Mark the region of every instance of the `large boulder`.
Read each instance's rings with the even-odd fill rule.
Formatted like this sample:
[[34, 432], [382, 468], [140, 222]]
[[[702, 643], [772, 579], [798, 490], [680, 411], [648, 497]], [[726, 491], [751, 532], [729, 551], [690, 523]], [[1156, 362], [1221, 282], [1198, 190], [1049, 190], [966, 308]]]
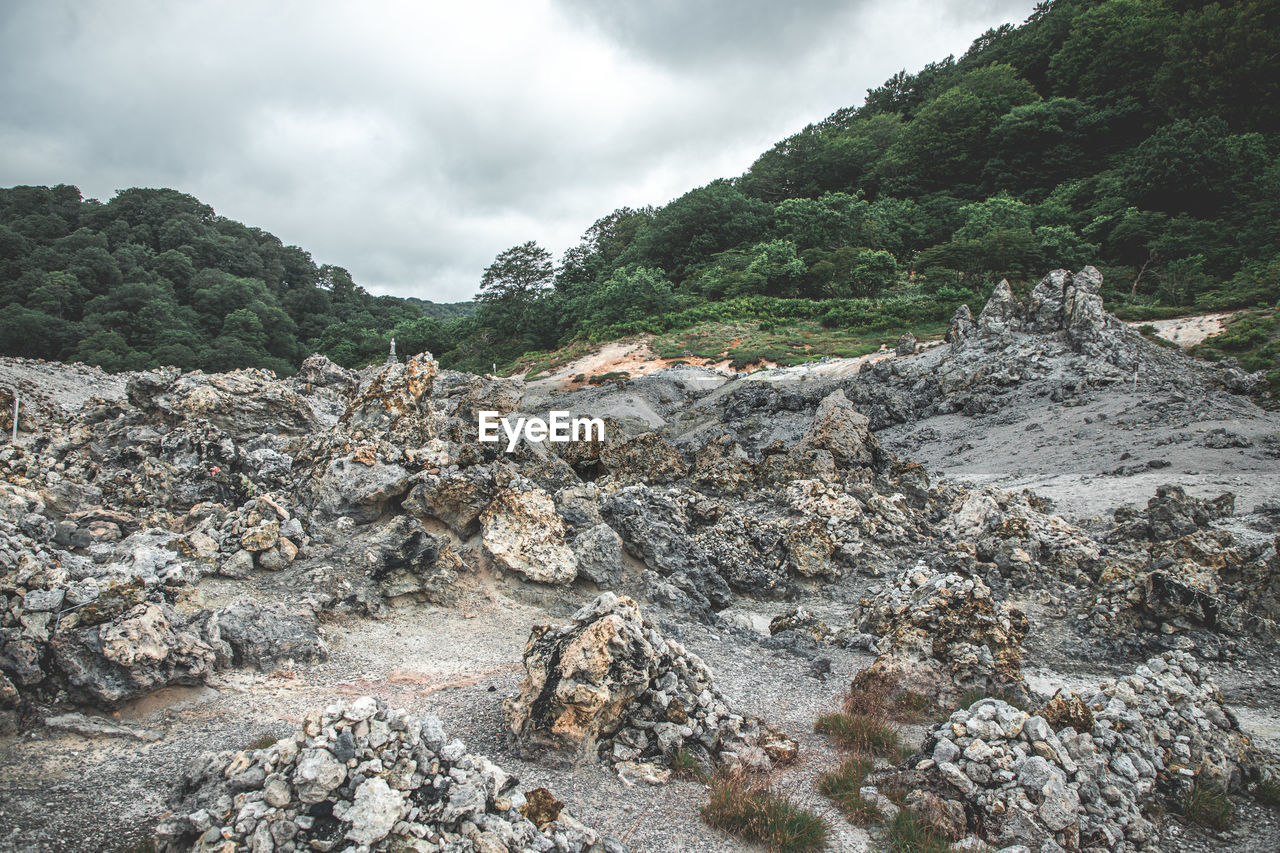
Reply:
[[735, 713], [715, 686], [709, 669], [700, 659], [675, 642], [662, 637], [642, 616], [635, 600], [609, 592], [581, 608], [565, 626], [536, 626], [523, 654], [526, 674], [520, 685], [520, 694], [504, 702], [512, 732], [523, 749], [550, 749], [578, 757], [599, 758], [646, 779], [663, 779], [666, 775], [660, 768], [682, 752], [704, 766], [768, 768], [795, 759], [797, 743], [754, 718]]
[[878, 443], [869, 428], [869, 419], [857, 410], [841, 390], [836, 390], [821, 401], [816, 409], [811, 427], [797, 447], [797, 452], [802, 453], [813, 450], [824, 450], [829, 451], [839, 467], [871, 466], [875, 464], [879, 449]]
[[220, 637], [232, 650], [232, 663], [270, 672], [279, 667], [327, 660], [328, 650], [314, 612], [306, 605], [274, 603], [263, 604], [241, 601], [219, 611], [216, 616]]
[[721, 610], [733, 602], [733, 590], [773, 597], [784, 597], [791, 588], [788, 576], [785, 531], [779, 524], [739, 512], [692, 490], [676, 488], [661, 490], [643, 486], [630, 486], [614, 492], [604, 503], [604, 515], [621, 536], [626, 550], [688, 595], [694, 607]]
[[383, 513], [388, 503], [405, 495], [413, 484], [413, 475], [398, 464], [384, 463], [375, 457], [358, 453], [334, 459], [327, 465], [319, 483], [318, 494], [318, 508], [332, 516], [348, 516], [358, 523], [373, 521]]
[[688, 467], [680, 453], [657, 432], [649, 431], [631, 437], [623, 436], [611, 436], [605, 442], [600, 454], [600, 465], [616, 478], [628, 482], [642, 482], [656, 484], [673, 482], [682, 478], [688, 473]]
[[106, 707], [114, 707], [128, 700], [165, 686], [202, 683], [213, 671], [217, 661], [217, 652], [197, 630], [191, 630], [178, 621], [168, 608], [152, 603], [144, 603], [136, 606], [122, 616], [104, 624], [55, 633], [51, 644], [56, 664], [66, 680], [68, 692], [75, 700]]
[[488, 466], [470, 466], [461, 469], [425, 474], [409, 493], [401, 505], [404, 511], [424, 517], [433, 517], [443, 522], [460, 537], [466, 538], [479, 531], [481, 514], [495, 496], [497, 488], [492, 471]]
[[549, 494], [518, 477], [510, 487], [499, 494], [481, 514], [482, 542], [487, 555], [502, 569], [516, 573], [532, 581], [551, 584], [568, 584], [576, 578], [578, 569], [576, 557], [565, 541], [565, 527]]
[[1022, 322], [1020, 316], [1020, 308], [1007, 280], [1001, 280], [991, 295], [979, 316], [977, 323], [978, 327], [984, 335], [1001, 335], [1009, 331], [1016, 331], [1022, 329]]

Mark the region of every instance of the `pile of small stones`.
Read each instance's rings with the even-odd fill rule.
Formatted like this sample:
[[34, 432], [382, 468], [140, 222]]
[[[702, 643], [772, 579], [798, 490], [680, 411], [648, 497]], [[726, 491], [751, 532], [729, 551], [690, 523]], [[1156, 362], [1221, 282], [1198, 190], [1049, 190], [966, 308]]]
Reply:
[[[1000, 700], [987, 698], [956, 712], [925, 739], [922, 752], [898, 769], [872, 778], [873, 788], [895, 787], [913, 790], [906, 803], [956, 838], [970, 833], [995, 846], [1022, 844], [1036, 850], [1131, 851], [1156, 849], [1159, 841], [1156, 825], [1144, 816], [1143, 807], [1156, 797], [1182, 795], [1195, 781], [1229, 790], [1270, 772], [1193, 658], [1186, 653], [1170, 652], [1139, 665], [1132, 676], [1103, 683], [1091, 697], [1062, 692], [1034, 715], [1021, 711]], [[884, 797], [879, 789], [865, 791], [869, 798]]]
[[526, 853], [625, 853], [625, 848], [573, 820], [544, 788], [522, 794], [515, 790], [518, 780], [484, 757], [468, 753], [464, 742], [448, 737], [436, 717], [417, 717], [366, 696], [307, 713], [299, 731], [264, 748], [204, 755], [188, 772], [180, 795], [169, 816], [156, 828], [157, 849], [163, 853], [239, 849], [277, 853], [308, 850], [364, 853], [368, 851]]

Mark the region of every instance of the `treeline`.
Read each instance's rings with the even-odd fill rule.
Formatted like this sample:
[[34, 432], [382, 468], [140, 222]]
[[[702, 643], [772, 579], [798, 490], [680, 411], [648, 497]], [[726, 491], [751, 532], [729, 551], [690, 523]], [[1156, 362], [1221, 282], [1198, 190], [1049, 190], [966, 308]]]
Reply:
[[714, 181], [656, 209], [620, 209], [598, 220], [558, 263], [534, 242], [501, 253], [482, 278], [476, 317], [449, 324], [445, 359], [474, 369], [577, 338], [666, 329], [695, 317], [730, 317], [746, 297], [756, 309], [775, 299], [781, 320], [794, 311], [784, 300], [868, 300], [821, 312], [827, 324], [939, 315], [962, 299], [974, 299], [1000, 276], [1022, 281], [1052, 268], [1097, 264], [1105, 273], [1110, 301], [1135, 313], [1270, 304], [1280, 297], [1280, 60], [1280, 6], [1270, 0], [1208, 3], [1166, 0], [1059, 0], [1040, 4], [1025, 23], [984, 32], [961, 59], [949, 57], [912, 74], [901, 72], [868, 94], [862, 107], [843, 109], [772, 147], [739, 178]]
[[317, 266], [305, 250], [284, 244], [270, 233], [220, 216], [193, 197], [168, 189], [127, 189], [105, 203], [83, 199], [76, 186], [0, 188], [0, 350], [1, 354], [87, 362], [111, 371], [144, 369], [164, 365], [210, 370], [261, 367], [292, 375], [303, 358], [316, 350], [351, 368], [385, 357], [389, 337], [395, 335], [401, 352], [441, 348], [444, 321], [471, 313], [471, 303], [452, 305], [369, 295], [340, 266]]
[[82, 200], [75, 187], [17, 187], [0, 193], [0, 351], [128, 369], [166, 363], [214, 370], [255, 364], [286, 373], [316, 349], [349, 367], [380, 359], [392, 334], [403, 352], [430, 350], [449, 365], [477, 371], [577, 339], [671, 330], [711, 320], [749, 319], [765, 324], [817, 319], [830, 328], [884, 330], [944, 319], [959, 301], [977, 302], [1001, 276], [1019, 283], [1055, 267], [1101, 266], [1109, 305], [1131, 316], [1276, 304], [1280, 290], [1280, 5], [1272, 0], [1055, 0], [1040, 4], [1025, 24], [987, 31], [961, 56], [895, 75], [854, 108], [843, 109], [772, 147], [740, 177], [713, 181], [659, 208], [621, 208], [601, 218], [558, 260], [532, 241], [502, 252], [484, 272], [474, 309], [368, 295], [340, 267], [316, 266], [306, 252], [262, 231], [215, 215], [208, 206], [173, 190], [125, 190], [105, 204]]

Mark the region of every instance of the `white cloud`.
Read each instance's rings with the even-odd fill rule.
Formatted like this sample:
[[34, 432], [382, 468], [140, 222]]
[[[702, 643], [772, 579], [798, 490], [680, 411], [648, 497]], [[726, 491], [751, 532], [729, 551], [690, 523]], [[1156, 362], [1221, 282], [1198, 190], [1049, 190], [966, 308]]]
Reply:
[[477, 3], [335, 2], [278, 3], [130, 0], [99, 4], [31, 0], [6, 4], [0, 22], [0, 184], [70, 182], [102, 199], [127, 186], [171, 186], [312, 252], [318, 261], [345, 265], [369, 290], [445, 301], [470, 298], [484, 266], [501, 250], [532, 238], [560, 253], [598, 217], [621, 205], [660, 204], [715, 177], [738, 174], [772, 143], [841, 107], [860, 103], [865, 91], [893, 74], [963, 50], [984, 28], [1026, 16], [1030, 2], [813, 2], [809, 3], [550, 0]]

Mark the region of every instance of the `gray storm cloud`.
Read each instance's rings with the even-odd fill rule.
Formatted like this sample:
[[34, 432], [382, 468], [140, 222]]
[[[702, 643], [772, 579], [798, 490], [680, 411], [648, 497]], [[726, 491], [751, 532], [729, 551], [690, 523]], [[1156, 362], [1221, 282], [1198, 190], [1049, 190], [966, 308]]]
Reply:
[[477, 4], [296, 2], [292, 3], [126, 0], [103, 4], [9, 0], [0, 14], [0, 185], [74, 183], [88, 196], [104, 199], [129, 186], [169, 186], [193, 194], [225, 214], [309, 249], [319, 262], [341, 264], [371, 291], [447, 301], [471, 298], [482, 270], [504, 248], [534, 238], [558, 254], [598, 217], [621, 205], [660, 204], [716, 177], [738, 174], [774, 142], [843, 106], [852, 105], [894, 72], [963, 51], [985, 28], [1026, 17], [1031, 2], [811, 2], [807, 3], [566, 0]]

